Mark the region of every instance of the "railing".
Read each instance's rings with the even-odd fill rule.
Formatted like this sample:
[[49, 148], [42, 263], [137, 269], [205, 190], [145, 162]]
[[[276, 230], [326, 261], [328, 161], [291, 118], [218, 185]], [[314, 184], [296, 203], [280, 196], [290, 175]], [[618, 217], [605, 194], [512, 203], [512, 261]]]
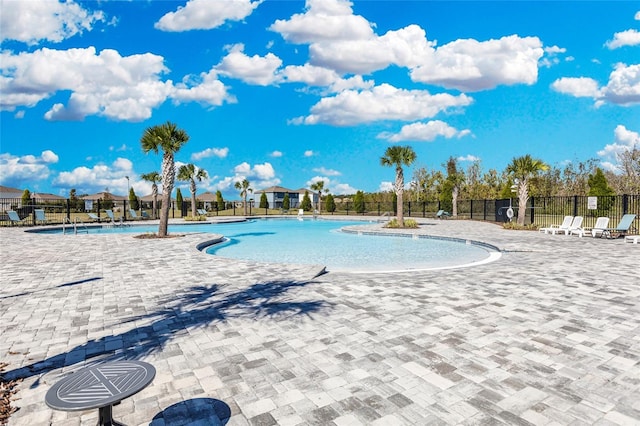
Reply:
[[[564, 215], [584, 216], [584, 226], [592, 226], [598, 217], [603, 216], [609, 217], [611, 224], [616, 225], [623, 215], [629, 213], [637, 214], [636, 228], [640, 228], [640, 195], [619, 195], [593, 198], [585, 196], [555, 197], [531, 197], [527, 203], [525, 223], [540, 227], [561, 223]], [[36, 220], [35, 209], [45, 209], [46, 223], [55, 224], [91, 221], [88, 213], [94, 214], [101, 219], [106, 218], [105, 208], [114, 212], [116, 222], [123, 225], [133, 219], [129, 211], [132, 204], [128, 201], [107, 201], [99, 200], [90, 204], [91, 209], [85, 210], [88, 205], [70, 200], [33, 200], [23, 207], [21, 199], [0, 199], [0, 226], [11, 225], [5, 210], [15, 210], [20, 215], [22, 225], [34, 226], [41, 224]], [[507, 214], [509, 207], [514, 213], [514, 221], [520, 208], [517, 198], [492, 200], [458, 200], [457, 205], [457, 218], [496, 222], [506, 222], [510, 220]], [[355, 215], [382, 218], [393, 217], [396, 213], [396, 202], [381, 202], [355, 203], [352, 201], [336, 202], [336, 208], [333, 212], [319, 211], [319, 215]], [[423, 218], [434, 218], [437, 210], [445, 210], [452, 213], [452, 205], [437, 201], [408, 201], [403, 204], [404, 217]], [[244, 216], [244, 208], [233, 202], [227, 203], [219, 208], [217, 203], [208, 203], [198, 202], [197, 206], [206, 210], [208, 216]], [[286, 212], [280, 208], [256, 208], [253, 201], [247, 203], [247, 216], [296, 215], [299, 205], [292, 206]], [[188, 201], [179, 206], [172, 206], [170, 213], [171, 218], [187, 217], [191, 215], [191, 207]], [[140, 202], [136, 207], [137, 216], [153, 217], [151, 202]], [[159, 216], [160, 204], [157, 211]]]

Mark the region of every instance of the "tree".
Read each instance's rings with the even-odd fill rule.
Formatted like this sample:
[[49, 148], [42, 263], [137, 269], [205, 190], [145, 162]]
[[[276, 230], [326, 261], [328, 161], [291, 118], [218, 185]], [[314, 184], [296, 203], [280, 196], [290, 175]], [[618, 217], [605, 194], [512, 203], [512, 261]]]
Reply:
[[134, 210], [138, 210], [139, 206], [138, 198], [136, 195], [133, 187], [132, 186], [129, 190], [128, 198], [129, 200], [129, 204], [130, 208]]
[[309, 196], [309, 192], [307, 191], [305, 191], [302, 201], [299, 207], [305, 211], [309, 211], [312, 209], [312, 205], [311, 200]]
[[31, 198], [31, 194], [29, 190], [27, 189], [25, 189], [22, 194], [21, 201], [21, 206], [24, 208], [26, 208], [32, 204]]
[[318, 180], [311, 185], [311, 189], [318, 192], [318, 198], [317, 209], [319, 213], [321, 210], [321, 202], [322, 192], [324, 188], [324, 184], [325, 184], [324, 180]]
[[108, 209], [112, 209], [114, 204], [111, 196], [108, 191], [108, 188], [106, 188], [104, 193], [102, 199], [101, 207], [106, 210]]
[[246, 217], [247, 213], [247, 198], [248, 192], [253, 192], [253, 190], [250, 186], [250, 182], [245, 178], [242, 182], [236, 182], [235, 184], [235, 188], [240, 191], [240, 195], [243, 200], [244, 214]]
[[72, 188], [69, 193], [69, 203], [71, 208], [75, 210], [82, 210], [84, 206], [82, 200], [78, 197], [76, 189]]
[[180, 188], [177, 188], [176, 193], [176, 204], [180, 211], [182, 212], [183, 210], [183, 202], [184, 204], [183, 196], [181, 192]]
[[161, 178], [159, 172], [154, 171], [141, 175], [142, 179], [151, 183], [152, 183], [152, 216], [155, 220], [157, 217], [157, 206], [158, 188], [157, 183], [161, 182]]
[[269, 207], [269, 205], [266, 193], [264, 192], [263, 191], [260, 198], [260, 202], [259, 207], [261, 208], [268, 209]]
[[395, 176], [394, 191], [397, 196], [397, 221], [399, 227], [404, 227], [403, 208], [404, 174], [402, 166], [404, 165], [409, 166], [416, 160], [416, 152], [409, 146], [393, 146], [386, 149], [384, 156], [380, 159], [381, 165], [391, 167], [395, 167]]
[[587, 195], [592, 196], [608, 196], [615, 195], [613, 189], [609, 186], [606, 178], [601, 168], [596, 168], [595, 173], [589, 176], [588, 180], [589, 190]]
[[331, 213], [335, 212], [336, 208], [336, 206], [335, 201], [333, 195], [329, 193], [326, 197], [325, 203], [325, 207], [326, 211]]
[[446, 167], [447, 175], [443, 184], [443, 189], [441, 195], [441, 200], [443, 203], [443, 209], [448, 210], [450, 206], [453, 218], [457, 216], [457, 200], [462, 186], [465, 181], [465, 174], [457, 170], [457, 161], [454, 157], [450, 157], [447, 162]]
[[225, 209], [224, 200], [222, 194], [220, 190], [219, 190], [217, 191], [216, 192], [216, 198], [217, 210], [223, 210]]
[[190, 185], [191, 199], [191, 213], [192, 217], [196, 217], [196, 180], [200, 182], [208, 177], [207, 173], [204, 169], [198, 168], [192, 164], [187, 164], [180, 167], [178, 171], [177, 179], [180, 181], [188, 181]]
[[542, 171], [546, 171], [549, 167], [542, 160], [533, 158], [528, 154], [524, 156], [513, 158], [512, 162], [507, 167], [507, 173], [514, 178], [517, 185], [518, 201], [518, 211], [517, 222], [520, 226], [524, 225], [526, 213], [526, 207], [529, 197], [529, 186], [531, 179], [535, 177]]
[[290, 208], [290, 198], [288, 193], [285, 193], [283, 200], [282, 209], [285, 210], [289, 210]]
[[163, 124], [147, 128], [144, 132], [140, 140], [143, 152], [146, 154], [152, 151], [157, 154], [160, 150], [163, 152], [162, 167], [162, 181], [163, 187], [162, 202], [158, 235], [160, 237], [165, 237], [168, 233], [168, 226], [169, 212], [171, 204], [171, 195], [175, 181], [175, 167], [174, 156], [189, 139], [188, 134], [183, 130], [178, 128], [177, 125], [168, 121]]
[[354, 210], [358, 213], [364, 213], [365, 211], [365, 206], [364, 195], [363, 191], [358, 190], [354, 196], [354, 201], [353, 199], [354, 206]]

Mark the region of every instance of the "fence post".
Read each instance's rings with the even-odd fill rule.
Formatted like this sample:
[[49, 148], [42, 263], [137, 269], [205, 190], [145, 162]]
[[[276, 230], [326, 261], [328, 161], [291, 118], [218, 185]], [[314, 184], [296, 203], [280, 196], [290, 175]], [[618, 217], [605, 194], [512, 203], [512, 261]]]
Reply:
[[483, 200], [483, 220], [487, 220], [487, 199]]
[[70, 221], [70, 214], [71, 206], [70, 199], [66, 199], [66, 216], [69, 221]]
[[473, 219], [473, 200], [474, 199], [470, 200], [470, 219]]
[[377, 204], [378, 216], [380, 216], [380, 203], [378, 202]]
[[531, 196], [531, 225], [533, 225], [535, 220], [535, 201], [535, 197], [533, 196]]
[[577, 216], [578, 214], [578, 197], [579, 196], [575, 195], [573, 197], [573, 216]]
[[408, 217], [411, 217], [411, 201], [409, 201], [408, 204]]
[[628, 196], [627, 194], [623, 194], [622, 199], [623, 215], [628, 213], [628, 205], [629, 203]]

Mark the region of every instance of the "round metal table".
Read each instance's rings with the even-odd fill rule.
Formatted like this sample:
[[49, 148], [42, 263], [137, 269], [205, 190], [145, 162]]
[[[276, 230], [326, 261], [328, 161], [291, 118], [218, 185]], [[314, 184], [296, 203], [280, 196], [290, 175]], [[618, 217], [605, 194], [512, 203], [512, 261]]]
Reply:
[[112, 407], [124, 399], [137, 393], [150, 384], [155, 376], [156, 370], [151, 364], [140, 361], [118, 361], [100, 364], [85, 368], [73, 373], [58, 382], [50, 388], [45, 397], [46, 404], [53, 409], [67, 411], [80, 411], [98, 408], [99, 412], [98, 425], [112, 426], [121, 424], [114, 421], [112, 417]]

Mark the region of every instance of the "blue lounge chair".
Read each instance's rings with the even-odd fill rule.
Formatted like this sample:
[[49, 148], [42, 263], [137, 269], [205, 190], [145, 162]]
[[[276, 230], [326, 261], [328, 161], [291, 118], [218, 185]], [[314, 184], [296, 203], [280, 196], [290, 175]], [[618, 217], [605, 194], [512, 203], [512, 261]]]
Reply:
[[435, 217], [441, 219], [450, 217], [452, 215], [448, 212], [443, 210], [440, 210], [436, 213]]
[[113, 222], [115, 222], [115, 217], [113, 211], [109, 209], [106, 209], [105, 212], [109, 219]]
[[207, 211], [204, 209], [197, 209], [197, 211], [198, 215], [205, 216], [207, 215]]
[[45, 212], [44, 209], [36, 209], [34, 210], [35, 216], [36, 224], [40, 223], [43, 224], [47, 224], [48, 222], [46, 218]]
[[612, 238], [615, 233], [616, 237], [625, 236], [628, 231], [633, 228], [635, 229], [632, 225], [636, 217], [636, 214], [625, 214], [615, 228], [606, 228], [602, 230], [602, 237]]
[[88, 212], [87, 214], [92, 221], [97, 222], [95, 221], [100, 222], [101, 220], [101, 218], [94, 213]]
[[7, 213], [11, 225], [16, 224], [21, 225], [19, 224], [23, 224], [22, 220], [19, 216], [17, 212], [12, 210], [9, 210], [5, 213]]
[[137, 215], [136, 211], [133, 209], [129, 209], [129, 212], [131, 219], [135, 220], [137, 219], [141, 219], [141, 217]]

